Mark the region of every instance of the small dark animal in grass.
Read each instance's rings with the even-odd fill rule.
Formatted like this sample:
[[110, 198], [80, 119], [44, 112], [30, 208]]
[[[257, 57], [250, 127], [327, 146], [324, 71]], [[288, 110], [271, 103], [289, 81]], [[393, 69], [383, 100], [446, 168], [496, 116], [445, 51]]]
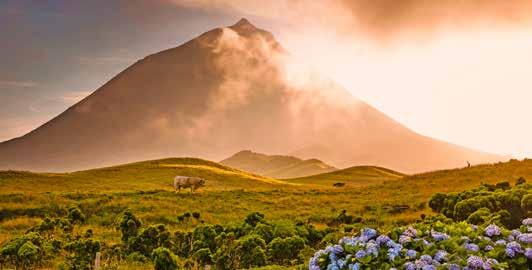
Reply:
[[198, 177], [178, 176], [174, 177], [174, 187], [175, 191], [179, 191], [180, 193], [181, 188], [190, 188], [191, 192], [205, 185], [206, 180]]
[[345, 185], [345, 183], [341, 182], [336, 182], [338, 183], [334, 183], [333, 186], [336, 187], [344, 187]]

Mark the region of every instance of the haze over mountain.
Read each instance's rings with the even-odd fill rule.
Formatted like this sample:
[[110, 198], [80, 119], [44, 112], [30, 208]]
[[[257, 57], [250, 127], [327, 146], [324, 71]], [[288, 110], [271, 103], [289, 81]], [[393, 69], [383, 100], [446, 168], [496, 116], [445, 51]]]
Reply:
[[140, 160], [172, 156], [190, 156], [218, 160], [242, 149], [252, 149], [267, 153], [284, 153], [304, 158], [317, 158], [336, 167], [346, 167], [356, 165], [377, 165], [407, 173], [465, 166], [466, 162], [477, 163], [497, 161], [502, 157], [465, 148], [417, 134], [352, 95], [341, 87], [312, 69], [301, 64], [282, 48], [270, 33], [257, 28], [243, 18], [233, 26], [214, 29], [178, 47], [148, 56], [132, 65], [93, 93], [44, 125], [21, 137], [0, 144], [0, 169], [17, 169], [47, 171], [70, 171]]
[[277, 178], [291, 178], [307, 176], [331, 172], [338, 169], [325, 163], [317, 159], [311, 159], [303, 160], [294, 156], [278, 155], [269, 155], [253, 152], [249, 150], [243, 150], [221, 161], [220, 163], [231, 167], [265, 176]]

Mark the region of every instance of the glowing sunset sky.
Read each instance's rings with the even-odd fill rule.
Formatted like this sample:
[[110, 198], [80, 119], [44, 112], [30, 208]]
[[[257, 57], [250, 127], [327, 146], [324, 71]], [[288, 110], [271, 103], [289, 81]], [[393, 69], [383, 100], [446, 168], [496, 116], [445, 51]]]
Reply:
[[472, 0], [468, 1], [379, 0], [373, 1], [255, 1], [160, 0], [156, 1], [125, 0], [121, 1], [7, 1], [0, 2], [0, 37], [2, 44], [0, 67], [0, 141], [23, 135], [55, 116], [96, 89], [126, 67], [149, 54], [178, 45], [212, 28], [233, 24], [241, 17], [246, 17], [257, 26], [272, 32], [283, 46], [296, 56], [318, 68], [348, 89], [353, 95], [359, 97], [418, 133], [481, 150], [520, 157], [532, 157], [532, 57], [531, 1]]

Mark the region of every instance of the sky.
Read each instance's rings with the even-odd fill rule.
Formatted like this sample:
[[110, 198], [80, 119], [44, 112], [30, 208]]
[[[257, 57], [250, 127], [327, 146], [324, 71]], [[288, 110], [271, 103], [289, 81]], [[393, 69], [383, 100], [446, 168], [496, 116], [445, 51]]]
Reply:
[[270, 31], [285, 48], [301, 60], [314, 66], [342, 85], [355, 96], [367, 102], [418, 133], [481, 150], [518, 157], [532, 157], [532, 105], [532, 26], [532, 1], [472, 0], [467, 1], [381, 0], [322, 0], [312, 1], [290, 0], [261, 1], [255, 0], [141, 0], [45, 1], [5, 0], [0, 2], [0, 96], [0, 142], [23, 135], [49, 120], [95, 90], [121, 71], [146, 55], [177, 46], [212, 28], [231, 25], [244, 16], [259, 27]]

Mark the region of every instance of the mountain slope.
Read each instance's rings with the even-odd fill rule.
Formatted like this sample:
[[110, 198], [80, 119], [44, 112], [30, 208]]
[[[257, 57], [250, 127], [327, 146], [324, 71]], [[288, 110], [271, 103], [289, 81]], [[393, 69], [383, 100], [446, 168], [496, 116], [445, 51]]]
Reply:
[[408, 173], [463, 166], [468, 161], [474, 164], [498, 160], [503, 157], [484, 153], [425, 137], [413, 132], [367, 104], [353, 97], [349, 92], [312, 69], [302, 65], [282, 48], [270, 33], [257, 28], [244, 19], [232, 26], [214, 29], [180, 46], [148, 56], [129, 67], [90, 95], [44, 125], [21, 137], [0, 144], [0, 169], [16, 169], [40, 171], [69, 171], [172, 156], [190, 156], [219, 160], [242, 149], [252, 149], [266, 153], [284, 153], [307, 159], [316, 157], [336, 167], [359, 165], [377, 165]]
[[271, 155], [267, 155], [253, 152], [248, 150], [244, 150], [237, 153], [228, 158], [221, 161], [220, 163], [231, 167], [254, 173], [261, 175], [278, 178], [292, 178], [319, 174], [333, 171], [337, 169], [317, 159], [313, 159], [303, 160], [293, 156]]

